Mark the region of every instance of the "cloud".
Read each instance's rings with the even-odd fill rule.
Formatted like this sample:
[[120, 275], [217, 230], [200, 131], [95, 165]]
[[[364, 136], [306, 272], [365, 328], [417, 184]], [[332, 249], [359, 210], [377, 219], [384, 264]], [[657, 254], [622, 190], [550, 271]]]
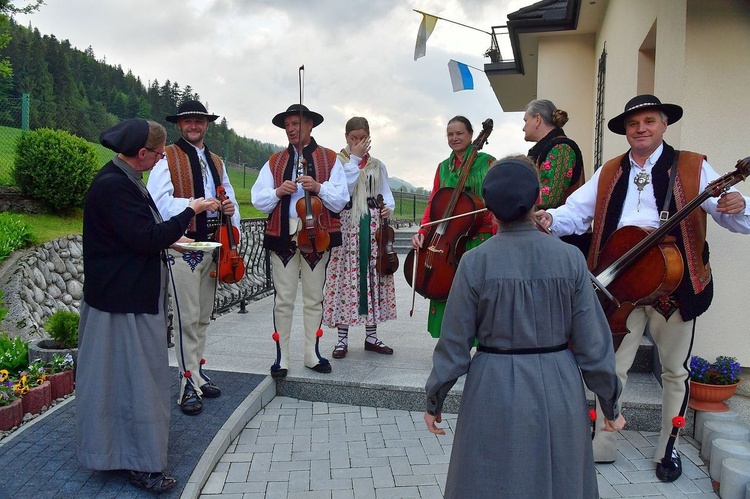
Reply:
[[387, 164], [390, 176], [399, 177], [415, 185], [430, 188], [437, 164], [450, 153], [445, 137], [446, 122], [455, 115], [466, 115], [479, 131], [482, 121], [491, 116], [496, 125], [485, 151], [496, 156], [529, 150], [521, 131], [521, 113], [503, 113], [483, 73], [472, 69], [476, 90], [453, 93], [446, 63], [452, 58], [481, 69], [487, 60], [482, 55], [491, 42], [488, 35], [440, 20], [427, 44], [427, 56], [413, 62], [413, 51], [421, 16], [412, 7], [491, 32], [491, 26], [505, 24], [507, 14], [533, 2], [529, 1], [425, 0], [413, 5], [399, 0], [303, 0], [178, 0], [111, 2], [69, 0], [49, 2], [33, 15], [17, 17], [19, 23], [36, 27], [44, 34], [52, 34], [82, 50], [91, 46], [97, 58], [131, 71], [143, 81], [176, 82], [183, 88], [189, 84], [211, 111], [222, 116], [241, 135], [276, 144], [285, 144], [285, 134], [269, 122], [273, 116], [299, 100], [298, 67], [305, 64], [305, 104], [325, 116], [325, 122], [313, 132], [317, 142], [338, 151], [344, 144], [344, 124], [349, 117], [360, 114], [370, 120], [374, 154]]

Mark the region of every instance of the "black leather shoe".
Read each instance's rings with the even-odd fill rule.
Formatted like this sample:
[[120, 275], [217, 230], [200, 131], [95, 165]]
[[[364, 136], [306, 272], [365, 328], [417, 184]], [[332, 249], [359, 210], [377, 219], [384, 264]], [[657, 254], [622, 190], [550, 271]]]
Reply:
[[666, 482], [672, 482], [676, 480], [681, 476], [682, 472], [681, 459], [677, 451], [673, 449], [672, 457], [668, 459], [664, 459], [659, 463], [657, 463], [656, 470], [656, 477], [660, 480]]
[[332, 370], [331, 366], [329, 362], [323, 363], [322, 362], [313, 367], [307, 367], [315, 372], [327, 374], [332, 372]]
[[271, 371], [271, 375], [273, 379], [282, 379], [286, 378], [288, 371], [287, 369], [281, 368], [274, 370], [272, 367]]
[[202, 392], [203, 397], [208, 398], [216, 398], [221, 395], [221, 391], [219, 387], [215, 384], [211, 382], [208, 382], [200, 387]]
[[184, 392], [182, 399], [179, 405], [183, 413], [189, 415], [198, 415], [202, 410], [202, 402], [201, 398], [193, 388], [191, 385], [187, 385]]

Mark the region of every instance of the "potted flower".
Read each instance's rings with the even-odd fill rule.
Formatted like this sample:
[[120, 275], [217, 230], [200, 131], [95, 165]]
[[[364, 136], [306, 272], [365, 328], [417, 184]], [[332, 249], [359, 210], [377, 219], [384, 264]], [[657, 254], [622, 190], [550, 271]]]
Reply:
[[690, 364], [690, 391], [689, 408], [706, 412], [723, 412], [729, 410], [729, 406], [724, 401], [733, 396], [740, 381], [741, 366], [734, 357], [720, 356], [712, 363], [699, 356], [692, 356]]
[[80, 317], [78, 313], [62, 310], [58, 310], [49, 317], [44, 325], [44, 329], [49, 335], [51, 339], [44, 339], [36, 340], [30, 343], [28, 349], [28, 354], [29, 362], [38, 358], [46, 362], [51, 362], [55, 354], [63, 356], [70, 354], [75, 365], [77, 357], [78, 331], [79, 321]]
[[47, 379], [51, 382], [52, 400], [56, 400], [65, 396], [73, 392], [74, 388], [74, 381], [73, 360], [72, 355], [68, 353], [64, 357], [56, 353], [47, 366]]
[[22, 424], [23, 416], [22, 401], [14, 388], [14, 383], [9, 380], [9, 372], [3, 368], [0, 372], [0, 431], [7, 431]]
[[24, 413], [36, 414], [41, 412], [44, 407], [50, 407], [52, 399], [51, 384], [46, 379], [46, 375], [45, 363], [40, 359], [38, 359], [28, 365], [27, 370], [21, 372], [18, 387], [18, 391], [22, 393], [22, 404]]

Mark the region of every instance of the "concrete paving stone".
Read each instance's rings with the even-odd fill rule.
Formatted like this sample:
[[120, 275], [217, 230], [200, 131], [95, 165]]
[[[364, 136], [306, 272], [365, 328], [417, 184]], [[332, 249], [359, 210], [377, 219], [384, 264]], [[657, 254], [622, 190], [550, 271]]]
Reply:
[[226, 482], [242, 482], [247, 481], [248, 475], [250, 471], [250, 462], [236, 462], [231, 464], [228, 472], [226, 475]]
[[350, 459], [350, 466], [353, 468], [357, 468], [388, 467], [390, 466], [389, 462], [388, 457], [354, 457]]
[[441, 454], [428, 454], [427, 457], [430, 465], [445, 464], [449, 463], [450, 457], [450, 453], [449, 451], [444, 454], [440, 455]]
[[292, 448], [292, 443], [284, 444], [276, 444], [273, 449], [272, 456], [272, 462], [275, 461], [283, 462], [291, 460]]
[[254, 471], [251, 469], [248, 475], [247, 480], [249, 482], [261, 482], [284, 481], [288, 481], [290, 472], [286, 471]]
[[273, 453], [274, 448], [275, 444], [266, 444], [260, 445], [256, 443], [248, 443], [246, 444], [237, 445], [233, 451], [227, 451], [228, 453], [239, 454], [248, 454]]
[[375, 499], [376, 497], [375, 489], [373, 483], [371, 476], [366, 478], [353, 478], [352, 481], [354, 493], [357, 499]]
[[309, 461], [324, 458], [328, 460], [329, 454], [326, 450], [325, 454], [323, 451], [319, 452], [312, 451], [310, 452], [292, 452], [292, 461]]
[[[617, 458], [615, 462], [610, 464], [597, 464], [595, 465], [598, 470], [600, 467], [609, 466], [613, 466], [622, 473], [628, 472], [637, 471], [638, 469], [633, 463], [622, 455], [623, 454], [618, 453]], [[644, 458], [643, 462], [649, 462], [653, 463], [653, 461]]]
[[341, 413], [332, 413], [324, 412], [326, 413], [313, 414], [312, 419], [314, 421], [336, 421], [345, 422], [345, 414]]
[[639, 483], [637, 484], [613, 484], [614, 487], [622, 497], [641, 497], [658, 496], [662, 494], [657, 487], [652, 483]]
[[331, 491], [304, 491], [302, 492], [292, 492], [288, 495], [288, 499], [331, 499], [332, 496]]
[[227, 472], [214, 472], [209, 475], [208, 479], [202, 490], [202, 494], [219, 494], [222, 492], [227, 476]]
[[251, 419], [240, 433], [239, 437], [232, 443], [237, 445], [250, 444], [255, 444], [259, 432], [259, 428], [251, 426], [251, 424], [255, 419]]
[[230, 463], [226, 462], [219, 462], [215, 467], [213, 471], [216, 472], [227, 472], [229, 469]]
[[381, 432], [372, 432], [374, 433], [369, 433], [365, 435], [365, 439], [366, 444], [369, 449], [382, 448], [386, 448], [385, 442], [383, 436]]
[[350, 459], [359, 458], [364, 458], [368, 457], [368, 450], [369, 446], [366, 441], [357, 441], [355, 442], [347, 442]]
[[642, 471], [626, 472], [622, 474], [629, 482], [634, 484], [639, 483], [651, 483], [659, 481], [655, 474], [653, 469], [647, 471]]
[[221, 494], [223, 498], [223, 494], [243, 494], [249, 492], [254, 492], [265, 493], [267, 483], [264, 481], [252, 481], [248, 482], [226, 483]]
[[289, 475], [288, 490], [290, 492], [310, 491], [310, 474], [309, 469], [307, 470], [290, 471]]
[[256, 440], [256, 444], [271, 444], [286, 443], [291, 444], [293, 439], [293, 435], [283, 434], [277, 434], [273, 436], [258, 436]]
[[425, 474], [423, 475], [407, 475], [403, 476], [395, 475], [394, 478], [395, 485], [398, 487], [419, 486], [424, 485], [433, 485], [437, 486], [437, 482], [434, 474]]
[[409, 447], [405, 449], [406, 451], [409, 462], [412, 466], [418, 465], [429, 464], [429, 461], [423, 447]]
[[255, 454], [253, 453], [248, 453], [236, 452], [234, 453], [226, 453], [220, 458], [220, 462], [227, 463], [247, 461], [248, 462], [252, 461]]
[[269, 482], [266, 489], [265, 496], [266, 499], [286, 499], [288, 492], [288, 482]]
[[370, 419], [371, 418], [377, 418], [378, 416], [378, 409], [373, 407], [369, 407], [363, 406], [360, 411], [361, 416], [363, 419], [366, 418]]
[[348, 478], [341, 478], [339, 479], [311, 479], [310, 487], [312, 491], [322, 491], [329, 490], [327, 491], [340, 490], [352, 490], [352, 480]]
[[598, 490], [600, 498], [603, 499], [617, 498], [621, 497], [619, 493], [613, 487], [603, 476], [597, 475]]
[[389, 457], [389, 461], [394, 477], [398, 475], [412, 475], [413, 471], [411, 466], [409, 463], [408, 458], [404, 457], [395, 456], [393, 457]]
[[269, 471], [272, 460], [272, 453], [253, 453], [250, 470], [257, 473]]
[[624, 484], [628, 484], [629, 482], [625, 476], [612, 464], [597, 464], [596, 467], [597, 471], [604, 477], [606, 481], [612, 485]]
[[410, 448], [408, 447], [417, 448], [422, 448], [421, 441], [417, 438], [406, 439], [402, 438], [396, 439], [383, 439], [387, 449], [388, 448]]
[[331, 470], [330, 461], [327, 459], [314, 459], [310, 461], [310, 478], [311, 482], [318, 480], [327, 480], [331, 478]]
[[332, 499], [353, 499], [355, 498], [354, 491], [352, 490], [333, 490], [331, 494]]
[[329, 404], [326, 402], [313, 402], [312, 404], [313, 414], [328, 414], [329, 412]]
[[292, 461], [276, 462], [272, 462], [271, 465], [270, 471], [285, 471], [289, 472], [294, 471], [310, 471], [310, 460], [304, 461]]
[[[635, 469], [631, 471], [653, 471], [655, 464], [653, 460], [644, 458], [642, 459], [634, 459], [627, 462]], [[620, 470], [621, 472], [625, 472], [624, 470]]]
[[367, 478], [371, 478], [372, 476], [371, 470], [368, 468], [361, 467], [357, 468], [349, 468], [331, 469], [331, 479], [344, 479]]
[[309, 452], [311, 449], [312, 436], [312, 432], [308, 432], [298, 435], [294, 435], [292, 443], [292, 452]]
[[323, 427], [311, 428], [311, 442], [329, 442], [329, 429], [327, 425]]
[[370, 449], [368, 454], [372, 457], [386, 457], [390, 458], [397, 457], [406, 457], [406, 452], [404, 448], [394, 447], [388, 447], [381, 449]]
[[439, 473], [446, 474], [448, 470], [448, 463], [437, 465], [412, 465], [411, 467], [412, 471], [415, 476], [420, 475], [429, 475]]
[[361, 409], [357, 406], [341, 404], [331, 403], [329, 406], [329, 412], [334, 413], [343, 413], [345, 414], [350, 413], [354, 413], [359, 414]]
[[348, 446], [343, 449], [330, 453], [330, 465], [332, 469], [348, 468], [350, 465], [350, 460], [348, 452]]
[[375, 487], [378, 492], [382, 489], [386, 489], [394, 487], [394, 480], [392, 471], [389, 465], [385, 467], [373, 467], [371, 468], [373, 483]]
[[439, 486], [435, 485], [424, 485], [418, 487], [420, 494], [421, 498], [442, 498], [443, 494]]
[[418, 487], [393, 487], [395, 488], [376, 489], [376, 497], [379, 499], [397, 499], [418, 498], [422, 497]]

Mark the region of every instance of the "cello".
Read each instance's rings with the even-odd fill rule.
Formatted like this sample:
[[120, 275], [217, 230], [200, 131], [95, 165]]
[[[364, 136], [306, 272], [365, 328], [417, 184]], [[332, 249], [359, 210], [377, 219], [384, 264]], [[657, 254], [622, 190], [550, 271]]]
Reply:
[[[219, 252], [218, 267], [218, 276], [220, 281], [226, 283], [230, 284], [239, 282], [243, 277], [245, 273], [245, 267], [244, 262], [237, 249], [237, 242], [239, 239], [239, 232], [237, 228], [233, 226], [230, 216], [222, 214], [223, 222], [217, 230], [214, 236], [214, 240], [222, 244]], [[228, 199], [224, 185], [219, 185], [216, 187], [217, 199], [222, 202]]]
[[[426, 237], [424, 250], [410, 250], [405, 260], [404, 273], [407, 281], [415, 292], [426, 298], [442, 301], [447, 299], [460, 258], [465, 251], [465, 241], [478, 218], [475, 214], [456, 218], [431, 225]], [[444, 219], [471, 212], [477, 212], [484, 207], [484, 202], [476, 194], [463, 191], [465, 184], [476, 156], [486, 142], [493, 128], [493, 119], [487, 119], [482, 123], [483, 128], [472, 144], [473, 149], [463, 166], [461, 175], [456, 187], [443, 187], [437, 190], [432, 199], [429, 216], [431, 220]]]
[[[376, 231], [375, 236], [378, 249], [378, 257], [376, 263], [376, 269], [380, 275], [386, 276], [394, 274], [397, 270], [399, 266], [398, 256], [394, 250], [393, 246], [395, 238], [395, 231], [389, 224], [388, 218], [381, 218], [381, 224]], [[384, 207], [383, 195], [378, 193], [376, 205], [380, 214]]]
[[633, 226], [624, 226], [613, 232], [601, 249], [598, 263], [593, 272], [600, 283], [607, 288], [615, 300], [603, 299], [600, 294], [600, 300], [612, 332], [615, 351], [619, 347], [625, 335], [629, 332], [626, 323], [629, 314], [636, 306], [652, 304], [661, 297], [671, 294], [681, 282], [684, 270], [683, 259], [673, 237], [668, 235], [678, 224], [710, 197], [717, 197], [750, 174], [750, 156], [737, 162], [735, 171], [730, 172], [709, 183], [703, 191], [655, 229], [645, 229]]

